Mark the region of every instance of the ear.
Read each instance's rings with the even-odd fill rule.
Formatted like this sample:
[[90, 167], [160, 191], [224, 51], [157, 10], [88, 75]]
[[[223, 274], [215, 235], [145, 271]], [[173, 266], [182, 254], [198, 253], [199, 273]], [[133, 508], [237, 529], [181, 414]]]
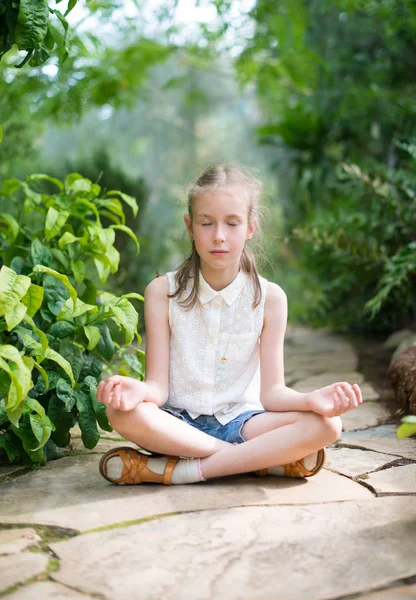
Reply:
[[193, 234], [192, 221], [188, 213], [184, 215], [184, 221], [189, 235], [193, 240]]
[[255, 217], [252, 222], [248, 224], [247, 229], [247, 231], [246, 240], [250, 240], [253, 236], [257, 226], [257, 217]]

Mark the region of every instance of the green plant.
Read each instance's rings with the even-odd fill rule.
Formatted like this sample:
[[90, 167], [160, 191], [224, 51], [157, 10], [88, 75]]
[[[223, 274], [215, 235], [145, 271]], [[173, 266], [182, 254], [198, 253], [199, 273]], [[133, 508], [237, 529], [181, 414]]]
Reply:
[[[386, 331], [412, 324], [416, 317], [416, 242], [414, 238], [416, 220], [414, 187], [416, 183], [411, 160], [404, 156], [396, 169], [388, 169], [379, 164], [365, 170], [355, 164], [342, 164], [339, 173], [339, 180], [331, 187], [333, 199], [331, 207], [313, 210], [307, 221], [293, 230], [292, 240], [298, 246], [304, 267], [318, 275], [326, 298], [332, 326], [358, 330], [368, 328], [378, 331]], [[412, 156], [415, 146], [406, 144], [396, 144]]]
[[[126, 227], [122, 201], [128, 204], [136, 216], [138, 208], [135, 198], [112, 189], [102, 196], [100, 186], [74, 172], [66, 177], [65, 182], [42, 174], [30, 175], [25, 182], [14, 179], [4, 180], [0, 195], [9, 202], [10, 213], [0, 213], [0, 257], [2, 265], [0, 272], [0, 447], [5, 451], [10, 462], [18, 459], [35, 467], [59, 455], [58, 447], [67, 446], [70, 440], [70, 430], [78, 420], [84, 445], [92, 449], [100, 439], [97, 423], [108, 432], [112, 430], [107, 421], [104, 406], [96, 400], [96, 390], [104, 365], [117, 355], [121, 358], [120, 372], [144, 379], [144, 354], [140, 349], [134, 354], [125, 351], [136, 337], [140, 346], [141, 339], [137, 331], [138, 314], [129, 299], [144, 300], [140, 294], [132, 293], [120, 297], [97, 289], [95, 281], [103, 283], [118, 269], [119, 254], [114, 245], [116, 231], [122, 231], [131, 237], [139, 248], [137, 240], [130, 228]], [[113, 223], [107, 228], [103, 228], [100, 221], [104, 215]]]
[[397, 435], [398, 439], [402, 439], [409, 436], [416, 435], [416, 415], [410, 415], [402, 418], [402, 424], [398, 427], [397, 431]]

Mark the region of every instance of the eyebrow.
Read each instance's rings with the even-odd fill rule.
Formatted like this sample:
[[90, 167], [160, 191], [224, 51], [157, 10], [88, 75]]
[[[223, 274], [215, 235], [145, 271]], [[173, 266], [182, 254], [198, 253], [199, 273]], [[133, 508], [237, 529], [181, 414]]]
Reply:
[[[231, 214], [233, 215], [228, 215], [225, 217], [226, 219], [235, 218], [242, 219], [242, 216], [237, 214]], [[212, 215], [204, 214], [199, 214], [195, 216], [199, 217], [212, 218]]]

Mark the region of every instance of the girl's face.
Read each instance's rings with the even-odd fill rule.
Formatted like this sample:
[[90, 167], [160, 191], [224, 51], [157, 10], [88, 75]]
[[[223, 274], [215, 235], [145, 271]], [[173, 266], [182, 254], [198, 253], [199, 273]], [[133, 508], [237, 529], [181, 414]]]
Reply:
[[194, 242], [202, 263], [213, 268], [220, 268], [227, 267], [235, 263], [239, 265], [240, 258], [246, 242], [254, 233], [256, 226], [256, 220], [248, 224], [248, 200], [246, 194], [239, 188], [230, 188], [220, 188], [202, 195], [194, 201], [192, 221], [188, 214], [184, 218], [189, 234]]

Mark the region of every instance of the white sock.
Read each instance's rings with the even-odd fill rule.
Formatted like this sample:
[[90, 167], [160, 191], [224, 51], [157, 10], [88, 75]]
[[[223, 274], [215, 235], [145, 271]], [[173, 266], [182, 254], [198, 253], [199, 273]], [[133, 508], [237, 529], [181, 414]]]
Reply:
[[[171, 484], [182, 484], [193, 483], [205, 480], [200, 469], [200, 459], [179, 459], [173, 470]], [[121, 477], [123, 469], [123, 460], [118, 456], [116, 456], [107, 461], [107, 475], [112, 479], [117, 479]], [[168, 457], [161, 457], [159, 458], [149, 458], [147, 466], [152, 472], [162, 475], [164, 473]]]
[[[316, 451], [315, 453], [308, 455], [302, 459], [301, 459], [304, 465], [308, 470], [312, 470], [316, 466], [317, 458], [318, 453]], [[268, 475], [283, 476], [284, 474], [284, 466], [272, 466], [267, 469]]]

